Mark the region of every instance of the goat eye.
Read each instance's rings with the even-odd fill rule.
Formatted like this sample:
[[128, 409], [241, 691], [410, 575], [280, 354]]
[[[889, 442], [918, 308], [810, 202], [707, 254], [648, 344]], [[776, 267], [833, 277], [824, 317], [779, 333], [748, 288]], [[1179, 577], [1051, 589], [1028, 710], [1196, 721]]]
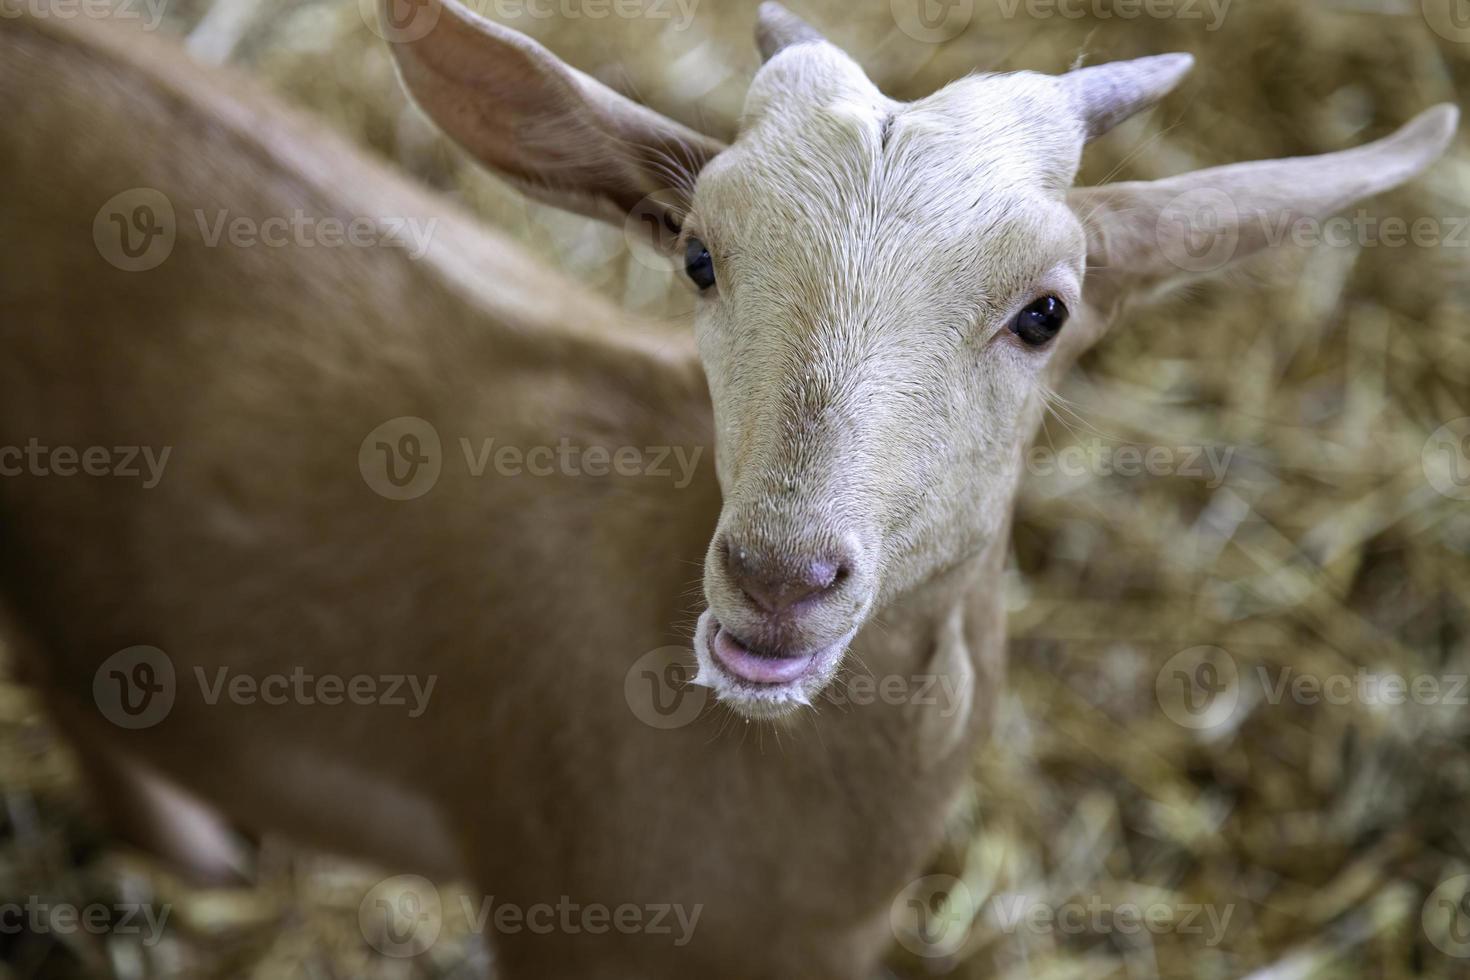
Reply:
[[707, 291], [716, 285], [716, 276], [713, 259], [706, 245], [700, 239], [691, 237], [688, 242], [685, 255], [685, 271], [701, 292]]
[[1010, 329], [1028, 346], [1041, 347], [1051, 341], [1061, 330], [1069, 315], [1066, 306], [1054, 296], [1048, 296], [1030, 304], [1018, 314]]

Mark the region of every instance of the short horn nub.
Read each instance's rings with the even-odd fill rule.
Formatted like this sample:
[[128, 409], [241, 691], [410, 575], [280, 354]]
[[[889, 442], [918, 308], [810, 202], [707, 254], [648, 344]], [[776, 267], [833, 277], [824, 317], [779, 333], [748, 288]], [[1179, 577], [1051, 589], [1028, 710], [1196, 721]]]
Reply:
[[1155, 104], [1174, 88], [1194, 64], [1193, 56], [1186, 53], [1176, 53], [1143, 58], [1078, 69], [1059, 77], [1085, 127], [1086, 138], [1090, 140], [1105, 133], [1134, 114]]
[[796, 44], [822, 42], [826, 39], [812, 26], [786, 9], [782, 4], [769, 0], [760, 6], [757, 29], [757, 40], [764, 61], [769, 61], [783, 50]]

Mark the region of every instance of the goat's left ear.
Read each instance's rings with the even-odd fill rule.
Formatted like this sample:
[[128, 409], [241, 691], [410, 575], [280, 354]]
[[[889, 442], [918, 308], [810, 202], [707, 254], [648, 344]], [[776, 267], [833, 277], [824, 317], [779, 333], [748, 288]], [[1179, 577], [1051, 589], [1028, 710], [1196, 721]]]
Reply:
[[1284, 239], [1284, 233], [1297, 219], [1324, 219], [1362, 199], [1403, 184], [1421, 173], [1446, 150], [1455, 133], [1459, 112], [1453, 104], [1443, 104], [1426, 111], [1388, 138], [1353, 149], [1319, 156], [1256, 162], [1209, 169], [1157, 181], [1121, 183], [1072, 190], [1068, 202], [1086, 227], [1089, 253], [1085, 297], [1087, 305], [1107, 319], [1131, 293], [1161, 285], [1169, 280], [1212, 273]]

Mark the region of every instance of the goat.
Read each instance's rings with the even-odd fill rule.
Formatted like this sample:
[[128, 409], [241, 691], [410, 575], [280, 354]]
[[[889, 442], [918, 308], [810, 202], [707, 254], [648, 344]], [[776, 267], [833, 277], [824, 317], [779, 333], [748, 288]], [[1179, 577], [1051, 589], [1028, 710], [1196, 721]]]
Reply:
[[[444, 0], [383, 20], [405, 87], [446, 134], [531, 193], [594, 217], [653, 216], [651, 242], [675, 256], [698, 295], [694, 337], [672, 342], [229, 74], [193, 65], [172, 46], [103, 24], [26, 14], [0, 22], [0, 94], [11, 108], [10, 149], [0, 160], [0, 220], [11, 243], [0, 269], [0, 447], [52, 453], [0, 478], [0, 587], [21, 661], [124, 834], [204, 871], [223, 873], [220, 819], [434, 878], [465, 879], [503, 904], [697, 909], [682, 943], [651, 929], [500, 929], [493, 945], [504, 977], [843, 978], [872, 975], [890, 939], [890, 902], [933, 854], [1005, 673], [1001, 578], [1013, 502], [1046, 390], [1134, 302], [1170, 281], [1261, 251], [1280, 217], [1325, 215], [1414, 177], [1445, 150], [1457, 123], [1453, 106], [1433, 108], [1385, 140], [1341, 153], [1212, 169], [1156, 182], [1071, 188], [1085, 143], [1168, 93], [1192, 61], [1174, 54], [1071, 71], [975, 75], [908, 105], [885, 97], [852, 59], [775, 3], [760, 9], [762, 55], [737, 138], [729, 147], [657, 115], [564, 64], [535, 42]], [[395, 218], [433, 225], [421, 257], [393, 248], [222, 247], [198, 213], [266, 219], [298, 213], [381, 229]], [[485, 439], [516, 449], [666, 447], [699, 462], [679, 481], [640, 468], [489, 476], [468, 448]], [[423, 711], [263, 693], [303, 670], [317, 677], [418, 678]], [[156, 481], [59, 475], [100, 446], [171, 450]], [[953, 703], [832, 697], [862, 675], [940, 679]], [[637, 707], [643, 680], [692, 673], [676, 723]], [[705, 603], [689, 647], [685, 589], [701, 564]], [[1201, 201], [1226, 220], [1202, 243], [1187, 219]]]

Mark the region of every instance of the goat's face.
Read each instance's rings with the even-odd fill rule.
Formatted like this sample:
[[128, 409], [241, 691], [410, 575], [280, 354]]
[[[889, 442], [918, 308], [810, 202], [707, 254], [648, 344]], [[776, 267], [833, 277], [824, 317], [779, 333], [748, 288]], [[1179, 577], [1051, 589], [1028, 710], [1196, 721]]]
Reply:
[[701, 291], [695, 326], [714, 401], [724, 509], [705, 564], [708, 612], [697, 631], [702, 680], [747, 714], [770, 715], [808, 701], [830, 682], [852, 637], [870, 615], [897, 595], [982, 550], [1004, 531], [1020, 463], [1021, 428], [1066, 309], [1079, 307], [1085, 252], [1084, 230], [1065, 202], [1084, 143], [1085, 127], [1055, 78], [1028, 73], [965, 79], [922, 101], [904, 105], [885, 98], [854, 63], [830, 44], [800, 44], [776, 56], [755, 80], [738, 141], [703, 170], [685, 228], [690, 276]]
[[[695, 632], [701, 682], [747, 716], [776, 716], [809, 702], [832, 681], [851, 640], [867, 619], [895, 597], [980, 552], [1004, 533], [1031, 408], [1053, 348], [1065, 344], [1067, 310], [1079, 308], [1086, 236], [1065, 198], [1085, 141], [1164, 95], [1190, 66], [1188, 55], [1146, 58], [1048, 76], [1029, 73], [969, 78], [915, 104], [887, 99], [850, 58], [776, 3], [763, 3], [757, 33], [766, 64], [753, 83], [738, 141], [729, 148], [636, 105], [562, 63], [529, 39], [444, 0], [424, 0], [431, 30], [408, 30], [393, 43], [404, 82], [446, 131], [486, 162], [544, 196], [619, 221], [654, 208], [656, 228], [680, 227], [679, 250], [700, 294], [695, 330], [714, 401], [724, 509], [708, 553], [704, 586], [710, 607]], [[674, 173], [695, 175], [692, 198], [666, 201], [657, 193]]]

